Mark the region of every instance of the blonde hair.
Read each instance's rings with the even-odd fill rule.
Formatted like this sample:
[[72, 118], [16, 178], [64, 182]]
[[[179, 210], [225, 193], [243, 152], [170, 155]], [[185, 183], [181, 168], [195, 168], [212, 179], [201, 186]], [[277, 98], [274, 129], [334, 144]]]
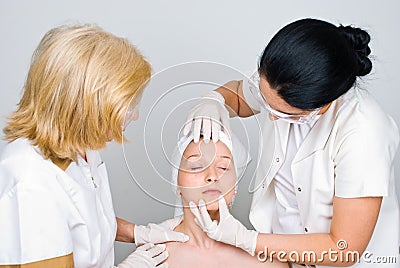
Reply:
[[107, 133], [111, 133], [115, 141], [121, 143], [123, 139], [122, 127], [127, 109], [131, 101], [139, 101], [145, 87], [150, 79], [151, 71], [150, 65], [141, 54], [127, 39], [121, 38], [109, 33], [94, 25], [79, 25], [75, 26], [62, 26], [52, 29], [46, 33], [33, 54], [32, 61], [24, 87], [24, 91], [16, 111], [12, 113], [4, 130], [6, 140], [11, 141], [20, 138], [26, 138], [41, 149], [44, 158], [54, 160], [68, 160], [75, 161], [78, 153], [83, 153], [88, 149], [97, 150], [105, 147], [107, 140]]

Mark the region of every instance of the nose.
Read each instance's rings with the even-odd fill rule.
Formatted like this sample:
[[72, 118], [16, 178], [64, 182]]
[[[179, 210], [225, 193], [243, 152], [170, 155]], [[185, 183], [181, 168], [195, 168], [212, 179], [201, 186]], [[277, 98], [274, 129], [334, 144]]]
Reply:
[[207, 171], [206, 177], [205, 178], [206, 182], [210, 183], [218, 181], [218, 175], [216, 171], [213, 167], [209, 167]]
[[132, 120], [135, 121], [137, 121], [139, 118], [140, 113], [138, 110], [133, 116]]
[[279, 118], [277, 116], [270, 114], [269, 113], [269, 118], [273, 121], [277, 120]]

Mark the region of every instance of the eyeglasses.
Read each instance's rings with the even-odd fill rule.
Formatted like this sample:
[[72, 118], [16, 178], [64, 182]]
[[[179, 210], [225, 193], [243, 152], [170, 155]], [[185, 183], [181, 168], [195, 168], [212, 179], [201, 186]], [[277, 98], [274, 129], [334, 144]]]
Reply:
[[266, 100], [264, 96], [263, 96], [259, 87], [260, 81], [259, 75], [256, 71], [249, 79], [249, 84], [250, 92], [260, 105], [263, 108], [270, 114], [278, 119], [282, 119], [291, 123], [307, 123], [313, 120], [319, 112], [320, 112], [321, 108], [313, 109], [310, 113], [306, 114], [287, 114], [276, 110], [271, 107]]
[[139, 114], [139, 104], [136, 102], [134, 102], [132, 101], [126, 113], [124, 121], [122, 127], [123, 130], [125, 130], [130, 123], [130, 122], [134, 121], [138, 118]]

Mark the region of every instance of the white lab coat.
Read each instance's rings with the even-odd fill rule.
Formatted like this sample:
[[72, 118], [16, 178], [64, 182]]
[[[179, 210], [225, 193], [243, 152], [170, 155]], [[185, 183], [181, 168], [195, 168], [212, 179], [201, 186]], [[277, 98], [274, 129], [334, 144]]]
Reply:
[[[384, 113], [367, 91], [352, 87], [350, 91], [332, 103], [329, 109], [321, 116], [300, 147], [292, 163], [292, 173], [302, 225], [305, 233], [329, 233], [333, 210], [332, 203], [334, 196], [346, 198], [373, 196], [383, 196], [383, 201], [377, 224], [371, 240], [366, 251], [371, 262], [379, 260], [375, 257], [384, 256], [394, 256], [398, 262], [394, 264], [379, 264], [379, 267], [400, 267], [399, 240], [400, 235], [399, 208], [395, 191], [393, 161], [399, 141], [399, 131], [393, 119]], [[261, 111], [261, 116], [264, 121], [262, 129], [260, 155], [258, 164], [253, 198], [249, 218], [256, 230], [263, 233], [272, 233], [272, 216], [274, 211], [275, 197], [273, 179], [285, 159], [286, 148], [289, 129], [289, 123], [281, 120], [271, 121], [266, 111]], [[261, 109], [248, 90], [248, 81], [244, 81], [243, 86], [245, 100], [256, 110]], [[362, 261], [352, 267], [376, 267], [376, 263], [367, 264]]]
[[18, 139], [6, 145], [0, 160], [0, 264], [23, 264], [67, 255], [73, 253], [75, 267], [112, 267], [114, 260], [114, 242], [116, 234], [116, 220], [112, 203], [106, 168], [97, 151], [87, 151], [88, 166], [82, 166], [83, 160], [79, 158], [78, 163], [72, 163], [65, 172], [48, 160], [43, 159], [38, 148], [32, 146], [27, 139]]

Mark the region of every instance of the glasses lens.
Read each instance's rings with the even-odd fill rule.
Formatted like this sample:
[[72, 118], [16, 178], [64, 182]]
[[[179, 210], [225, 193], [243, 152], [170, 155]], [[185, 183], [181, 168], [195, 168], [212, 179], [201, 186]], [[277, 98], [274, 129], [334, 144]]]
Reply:
[[249, 79], [249, 88], [251, 93], [256, 100], [260, 105], [263, 108], [270, 114], [278, 119], [283, 119], [295, 123], [306, 123], [314, 119], [320, 110], [321, 109], [316, 109], [305, 115], [297, 115], [287, 114], [276, 110], [271, 107], [267, 102], [261, 92], [260, 86], [260, 78], [258, 72], [255, 72]]
[[127, 112], [125, 116], [124, 122], [122, 128], [125, 129], [130, 123], [131, 122], [136, 119], [139, 113], [139, 104], [137, 104], [131, 103], [130, 107], [129, 107]]

